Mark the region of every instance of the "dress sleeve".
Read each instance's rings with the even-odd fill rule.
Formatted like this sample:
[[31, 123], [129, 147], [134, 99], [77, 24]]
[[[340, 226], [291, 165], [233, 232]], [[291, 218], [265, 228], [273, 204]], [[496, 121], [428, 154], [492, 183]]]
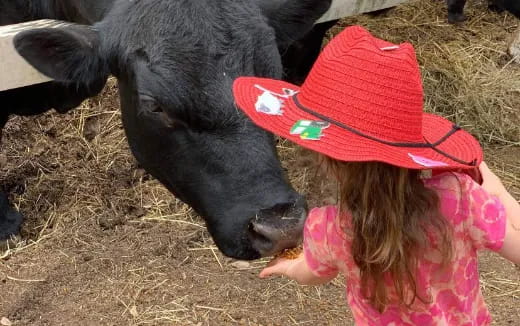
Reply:
[[488, 249], [495, 251], [499, 251], [502, 247], [505, 236], [506, 226], [506, 213], [503, 205], [498, 198], [490, 194], [483, 188], [469, 177], [465, 176], [461, 180], [462, 193], [463, 197], [467, 198], [467, 212], [468, 216], [466, 220], [466, 224], [467, 232], [474, 246], [477, 250]]
[[333, 254], [329, 247], [328, 234], [331, 227], [333, 227], [337, 212], [336, 208], [332, 206], [328, 206], [326, 207], [314, 208], [309, 214], [305, 224], [304, 233], [304, 239], [303, 243], [304, 253], [307, 264], [313, 272], [315, 274], [320, 277], [331, 276], [337, 273], [338, 271]]

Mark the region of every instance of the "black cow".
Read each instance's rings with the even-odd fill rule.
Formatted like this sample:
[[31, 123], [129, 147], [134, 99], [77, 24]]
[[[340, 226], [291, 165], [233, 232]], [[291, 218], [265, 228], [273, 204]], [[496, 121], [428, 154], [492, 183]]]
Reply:
[[[466, 18], [463, 12], [466, 0], [447, 0], [448, 10], [448, 23], [456, 23], [464, 21]], [[489, 5], [490, 9], [501, 12], [505, 10], [509, 12], [519, 18], [520, 18], [520, 0], [490, 0]]]
[[[118, 78], [123, 124], [131, 150], [141, 165], [179, 198], [193, 207], [205, 220], [211, 234], [220, 250], [228, 256], [244, 259], [255, 259], [294, 245], [299, 240], [306, 211], [304, 198], [293, 190], [287, 182], [276, 153], [273, 137], [255, 126], [236, 109], [231, 92], [232, 80], [243, 75], [282, 78], [283, 73], [281, 53], [286, 53], [293, 42], [303, 38], [313, 27], [314, 22], [329, 8], [331, 0], [242, 0], [143, 0], [139, 1], [39, 0], [13, 0], [0, 2], [0, 24], [6, 24], [44, 18], [52, 18], [94, 25], [76, 25], [54, 29], [46, 28], [27, 31], [15, 36], [15, 47], [27, 61], [55, 81], [0, 93], [0, 122], [5, 123], [9, 114], [32, 115], [54, 108], [62, 113], [75, 107], [83, 100], [100, 92], [110, 73]], [[4, 198], [0, 198], [0, 237], [4, 238], [18, 229], [22, 217], [9, 207]]]

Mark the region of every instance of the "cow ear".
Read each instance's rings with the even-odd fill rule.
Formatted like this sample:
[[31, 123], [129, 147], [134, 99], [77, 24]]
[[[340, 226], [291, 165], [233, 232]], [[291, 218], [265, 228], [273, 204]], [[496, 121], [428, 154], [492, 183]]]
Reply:
[[67, 27], [55, 28], [45, 28], [26, 31], [19, 33], [14, 39], [14, 45], [19, 54], [40, 72], [57, 81], [69, 83], [74, 83], [87, 86], [101, 79], [107, 78], [109, 73], [108, 66], [105, 59], [101, 56], [101, 50], [99, 33], [91, 27], [80, 25], [72, 25]]
[[287, 0], [283, 1], [259, 0], [258, 3], [264, 15], [268, 20], [270, 26], [275, 30], [277, 42], [279, 49], [286, 49], [293, 42], [302, 38], [311, 30], [318, 19], [325, 14], [330, 7], [332, 0]]

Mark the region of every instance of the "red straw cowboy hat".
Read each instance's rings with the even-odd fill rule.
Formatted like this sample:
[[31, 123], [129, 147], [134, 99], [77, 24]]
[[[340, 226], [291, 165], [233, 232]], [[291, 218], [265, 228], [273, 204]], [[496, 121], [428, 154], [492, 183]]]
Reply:
[[408, 43], [397, 45], [376, 38], [360, 26], [348, 27], [330, 42], [322, 52], [301, 88], [283, 81], [261, 78], [241, 77], [234, 81], [233, 90], [237, 105], [259, 126], [273, 133], [288, 139], [302, 146], [341, 161], [378, 161], [410, 169], [468, 169], [478, 167], [484, 155], [478, 141], [468, 133], [442, 117], [423, 112], [423, 92], [420, 72], [413, 47]]

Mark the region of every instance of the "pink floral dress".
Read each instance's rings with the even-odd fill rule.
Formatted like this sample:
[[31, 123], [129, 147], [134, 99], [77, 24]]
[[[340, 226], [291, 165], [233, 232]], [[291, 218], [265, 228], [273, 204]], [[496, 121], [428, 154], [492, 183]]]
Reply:
[[[333, 275], [341, 271], [345, 276], [347, 300], [357, 325], [397, 326], [404, 325], [438, 326], [443, 325], [457, 326], [488, 325], [492, 319], [480, 291], [477, 261], [477, 251], [481, 249], [500, 250], [504, 239], [506, 218], [504, 208], [497, 198], [490, 195], [467, 175], [455, 173], [445, 173], [424, 180], [425, 184], [439, 193], [442, 214], [453, 226], [453, 240], [454, 256], [449, 266], [443, 269], [440, 265], [441, 258], [434, 241], [431, 250], [426, 251], [419, 262], [416, 277], [420, 293], [431, 300], [427, 303], [416, 300], [411, 308], [401, 305], [389, 305], [382, 314], [372, 308], [369, 302], [362, 296], [359, 271], [350, 252], [351, 238], [344, 230], [348, 230], [349, 218], [345, 216], [337, 217], [337, 207], [330, 206], [313, 209], [309, 215], [304, 232], [304, 252], [307, 263], [314, 273], [319, 276]], [[391, 301], [398, 297], [392, 286], [388, 290]]]

